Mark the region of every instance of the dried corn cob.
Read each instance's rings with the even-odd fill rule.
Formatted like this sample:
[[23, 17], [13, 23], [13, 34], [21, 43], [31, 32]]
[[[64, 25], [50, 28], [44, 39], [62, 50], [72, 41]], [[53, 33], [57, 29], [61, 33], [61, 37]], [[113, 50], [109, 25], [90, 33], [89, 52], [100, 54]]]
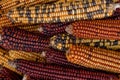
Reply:
[[65, 33], [65, 30], [66, 26], [70, 24], [71, 23], [59, 23], [55, 24], [42, 24], [34, 25], [26, 26], [28, 25], [23, 26], [25, 25], [21, 26], [17, 26], [18, 28], [23, 29], [27, 31], [34, 32], [35, 33], [39, 33], [43, 35], [50, 36], [52, 36], [59, 33]]
[[82, 46], [76, 46], [72, 45], [66, 55], [66, 56], [68, 60], [69, 61], [76, 64], [80, 64], [79, 65], [91, 68], [103, 70], [117, 73], [120, 73], [120, 60], [119, 62], [120, 57], [120, 53], [118, 52], [108, 50], [97, 48], [84, 46], [80, 45]]
[[57, 49], [61, 51], [65, 51], [69, 49], [70, 45], [73, 45], [71, 44], [76, 45], [83, 44], [87, 46], [92, 46], [96, 47], [105, 48], [109, 49], [116, 50], [120, 49], [120, 41], [118, 40], [111, 40], [97, 39], [89, 39], [77, 38], [69, 34], [60, 34], [56, 35], [53, 35], [55, 36], [51, 37], [50, 42], [50, 46], [55, 49]]
[[32, 77], [35, 77], [39, 79], [40, 78], [52, 80], [64, 80], [62, 79], [67, 80], [110, 80], [110, 79], [114, 80], [118, 80], [118, 78], [114, 75], [106, 73], [100, 72], [90, 71], [82, 69], [71, 68], [68, 66], [61, 66], [50, 64], [37, 63], [29, 61], [23, 60], [17, 60], [13, 61], [9, 61], [9, 64], [17, 69], [17, 70], [22, 72], [23, 73]]
[[[113, 8], [115, 9], [120, 6], [118, 5], [120, 4], [117, 4], [118, 6], [115, 6], [117, 5], [113, 3], [119, 0], [98, 0], [87, 4], [80, 1], [81, 2], [77, 1], [74, 1], [69, 3], [57, 4], [58, 3], [54, 4], [54, 3], [50, 5], [48, 4], [32, 6], [33, 7], [19, 8], [13, 9], [8, 13], [8, 17], [10, 18], [13, 23], [50, 23], [65, 22], [69, 22], [78, 20], [89, 19], [98, 19], [107, 17], [112, 16], [113, 12], [114, 12]], [[87, 0], [85, 1], [88, 2]]]
[[9, 67], [8, 60], [10, 60], [10, 58], [7, 53], [4, 53], [0, 51], [0, 65], [1, 65], [15, 72], [19, 74], [22, 74], [19, 72], [14, 68], [10, 66]]
[[10, 49], [15, 50], [20, 50], [30, 52], [39, 52], [44, 50], [48, 50], [49, 48], [49, 38], [46, 38], [41, 35], [34, 34], [20, 29], [14, 28], [3, 28], [2, 36], [1, 45], [3, 48], [10, 50]]
[[42, 26], [38, 28], [38, 30], [41, 34], [49, 36], [51, 36], [61, 33], [66, 33], [65, 29], [67, 26], [68, 25], [71, 23], [58, 23], [56, 24], [43, 24], [39, 25]]
[[0, 10], [1, 8], [1, 10], [6, 12], [7, 11], [13, 8], [16, 8], [22, 6], [22, 7], [25, 6], [29, 6], [42, 3], [42, 4], [45, 3], [56, 1], [57, 0], [36, 0], [38, 1], [34, 0], [7, 0], [2, 3], [1, 4]]
[[[11, 59], [11, 60], [20, 59], [28, 60], [40, 62], [45, 62], [45, 57], [44, 59], [40, 53], [33, 53], [21, 51], [11, 50], [9, 51], [9, 55]], [[42, 53], [42, 52], [41, 51], [41, 53]]]
[[43, 51], [42, 55], [45, 56], [46, 62], [48, 63], [60, 65], [64, 65], [74, 67], [82, 67], [80, 66], [79, 66], [72, 64], [68, 62], [66, 57], [64, 53], [65, 52], [58, 52], [57, 50], [51, 49], [47, 51]]
[[112, 39], [116, 40], [120, 40], [119, 35], [120, 30], [119, 26], [120, 20], [97, 20], [93, 21], [82, 21], [76, 22], [72, 24], [67, 27], [66, 26], [66, 30], [68, 33], [80, 38], [84, 38], [95, 39], [109, 39], [114, 40]]
[[[0, 72], [1, 76], [0, 74], [0, 80], [17, 80], [21, 80], [21, 77], [17, 74], [8, 69], [4, 67], [2, 67], [1, 69], [0, 67]], [[1, 79], [1, 78], [2, 78], [3, 79]], [[7, 78], [8, 79], [6, 79], [6, 78]]]

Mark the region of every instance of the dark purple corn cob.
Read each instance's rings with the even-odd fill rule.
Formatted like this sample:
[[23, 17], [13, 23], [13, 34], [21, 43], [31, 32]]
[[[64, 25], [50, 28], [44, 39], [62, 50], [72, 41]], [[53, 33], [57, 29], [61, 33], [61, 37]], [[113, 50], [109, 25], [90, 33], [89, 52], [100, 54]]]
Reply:
[[[59, 65], [63, 65], [67, 66], [76, 67], [77, 68], [82, 66], [80, 66], [76, 65], [69, 62], [67, 60], [65, 53], [63, 52], [52, 49], [51, 49], [47, 51], [45, 51], [45, 58], [47, 63], [50, 63]], [[43, 54], [44, 54], [44, 53], [43, 52]]]
[[9, 60], [9, 64], [15, 68], [19, 71], [23, 73], [32, 77], [34, 77], [38, 79], [40, 78], [50, 80], [119, 80], [117, 76], [114, 74], [107, 73], [103, 72], [93, 71], [75, 68], [72, 68], [68, 66], [62, 66], [50, 64], [39, 63], [23, 60], [22, 60], [18, 59], [20, 60], [10, 61]]
[[67, 26], [71, 23], [55, 23], [53, 24], [40, 24], [41, 27], [39, 28], [38, 29], [40, 33], [48, 36], [52, 36], [60, 33], [65, 33], [66, 31], [65, 30], [66, 26]]
[[2, 35], [1, 46], [6, 49], [19, 50], [30, 52], [40, 52], [41, 50], [45, 50], [49, 49], [49, 38], [44, 37], [41, 35], [34, 34], [20, 29], [14, 28], [3, 28]]
[[21, 80], [21, 76], [15, 73], [8, 69], [4, 67], [3, 66], [0, 70], [0, 80]]

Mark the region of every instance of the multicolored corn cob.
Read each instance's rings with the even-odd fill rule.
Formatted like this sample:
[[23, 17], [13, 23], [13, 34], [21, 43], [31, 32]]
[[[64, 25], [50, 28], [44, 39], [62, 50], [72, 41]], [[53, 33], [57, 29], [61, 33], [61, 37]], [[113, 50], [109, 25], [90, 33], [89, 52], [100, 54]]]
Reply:
[[22, 79], [21, 76], [15, 73], [8, 69], [4, 67], [1, 67], [0, 70], [0, 80], [21, 80]]
[[7, 1], [3, 1], [0, 5], [0, 11], [5, 11], [5, 12], [13, 8], [21, 7], [22, 5], [22, 7], [27, 6], [36, 5], [34, 4], [38, 4], [42, 3], [40, 4], [51, 2], [58, 1], [56, 0], [5, 0]]
[[120, 40], [120, 36], [119, 38], [120, 34], [120, 27], [119, 22], [120, 24], [120, 20], [95, 20], [91, 21], [80, 21], [73, 23], [66, 28], [66, 30], [68, 33], [80, 38], [95, 39], [107, 39], [116, 40]]
[[9, 61], [9, 64], [14, 67], [19, 71], [23, 73], [32, 77], [34, 77], [38, 79], [40, 78], [52, 80], [64, 80], [62, 79], [67, 80], [111, 80], [109, 79], [114, 80], [118, 80], [118, 77], [115, 75], [102, 72], [89, 71], [87, 70], [81, 69], [71, 68], [68, 66], [61, 66], [50, 64], [37, 63], [29, 61], [23, 60], [16, 60], [14, 61]]
[[77, 45], [84, 44], [82, 45], [97, 47], [109, 49], [116, 50], [120, 49], [120, 41], [118, 40], [111, 40], [97, 39], [89, 39], [77, 38], [69, 34], [59, 34], [57, 35], [53, 35], [55, 36], [51, 37], [50, 42], [50, 46], [55, 49], [57, 49], [61, 51], [65, 51], [69, 49], [70, 45], [74, 44], [72, 45]]
[[1, 43], [0, 45], [4, 48], [10, 50], [10, 49], [15, 50], [20, 50], [28, 52], [39, 52], [44, 50], [48, 50], [49, 48], [49, 42], [50, 42], [49, 38], [44, 37], [46, 36], [34, 34], [30, 32], [25, 31], [20, 29], [14, 28], [5, 28], [5, 26], [2, 30], [2, 38]]
[[93, 0], [90, 2], [88, 2], [88, 0], [81, 1], [75, 0], [77, 1], [73, 1], [66, 3], [62, 3], [60, 4], [54, 3], [50, 5], [49, 4], [37, 5], [29, 7], [22, 7], [13, 9], [9, 11], [7, 15], [8, 15], [9, 19], [14, 23], [51, 23], [66, 22], [70, 22], [78, 20], [85, 20], [90, 19], [88, 20], [95, 19], [99, 19], [109, 17], [113, 15], [115, 9], [119, 7], [119, 4], [114, 4], [120, 0]]
[[35, 33], [39, 33], [43, 35], [50, 36], [51, 36], [61, 33], [66, 33], [65, 29], [67, 26], [68, 25], [71, 23], [56, 23], [58, 24], [54, 23], [56, 24], [44, 24], [30, 25], [26, 26], [28, 25], [23, 26], [25, 25], [21, 26], [17, 26], [18, 28], [23, 29], [27, 31], [34, 32]]
[[102, 70], [111, 72], [120, 73], [120, 53], [118, 52], [107, 50], [98, 48], [83, 46], [82, 45], [80, 46], [71, 45], [70, 49], [67, 51], [66, 56], [69, 62], [83, 66], [90, 68]]
[[37, 53], [33, 53], [35, 52], [30, 53], [30, 52], [19, 51], [13, 50], [11, 50], [7, 53], [9, 53], [9, 57], [12, 59], [10, 60], [21, 59], [33, 61], [40, 62], [45, 62], [45, 58], [43, 58], [41, 54], [43, 52]]

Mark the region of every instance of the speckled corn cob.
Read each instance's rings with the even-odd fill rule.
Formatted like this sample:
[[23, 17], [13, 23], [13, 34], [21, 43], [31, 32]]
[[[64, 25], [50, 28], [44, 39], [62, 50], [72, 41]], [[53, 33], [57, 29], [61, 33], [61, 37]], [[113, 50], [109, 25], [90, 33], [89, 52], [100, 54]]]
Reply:
[[54, 3], [50, 5], [49, 4], [39, 5], [34, 6], [30, 7], [22, 8], [18, 8], [10, 10], [8, 14], [7, 14], [9, 18], [10, 18], [13, 23], [50, 23], [65, 22], [69, 22], [78, 20], [95, 19], [99, 19], [111, 16], [113, 15], [114, 9], [112, 8], [115, 8], [114, 3], [119, 0], [106, 0], [102, 1], [100, 0], [96, 0], [98, 1], [94, 1], [90, 3], [88, 1], [88, 4], [85, 3], [80, 1], [81, 2], [74, 1], [69, 3], [57, 4], [58, 3], [54, 4]]
[[37, 52], [37, 53], [44, 50], [48, 50], [49, 48], [49, 38], [44, 37], [41, 35], [34, 34], [20, 29], [14, 28], [3, 28], [2, 36], [1, 45], [3, 48], [10, 50], [10, 49], [15, 50], [20, 50], [28, 52]]
[[29, 6], [42, 3], [42, 4], [45, 3], [56, 1], [57, 0], [7, 0], [3, 2], [2, 2], [0, 6], [0, 10], [5, 11], [5, 12], [13, 8], [16, 8], [22, 6], [22, 7], [27, 6]]
[[96, 47], [105, 48], [109, 49], [116, 50], [120, 49], [120, 41], [118, 40], [111, 40], [97, 39], [89, 39], [77, 38], [69, 34], [59, 34], [57, 35], [53, 35], [55, 36], [51, 37], [50, 42], [50, 46], [55, 49], [57, 49], [61, 51], [65, 51], [69, 49], [70, 45], [74, 44], [75, 45], [83, 44], [87, 46], [91, 46]]
[[0, 70], [0, 80], [21, 80], [21, 77], [17, 74], [8, 69], [4, 67], [1, 67]]
[[34, 77], [38, 79], [40, 78], [52, 80], [64, 80], [62, 79], [69, 80], [108, 80], [112, 79], [114, 80], [118, 80], [118, 79], [115, 75], [101, 72], [98, 71], [98, 72], [86, 70], [83, 69], [71, 68], [68, 66], [61, 66], [50, 64], [37, 63], [29, 61], [23, 60], [16, 60], [14, 61], [9, 61], [9, 64], [17, 69], [17, 70], [22, 72], [23, 73], [32, 77]]
[[38, 53], [34, 53], [32, 52], [33, 53], [21, 51], [11, 50], [8, 52], [11, 59], [11, 60], [20, 59], [28, 60], [32, 61], [41, 62], [45, 62], [45, 58], [43, 58], [41, 54], [42, 52]]
[[119, 26], [120, 20], [94, 20], [92, 21], [79, 21], [72, 24], [67, 27], [66, 30], [68, 33], [80, 38], [96, 39], [107, 39], [116, 40], [120, 40], [120, 36], [119, 38], [120, 34], [120, 26], [119, 28], [120, 24]]
[[67, 53], [66, 52], [66, 56], [69, 62], [83, 66], [90, 68], [102, 70], [107, 71], [118, 73], [120, 73], [120, 59], [119, 61], [120, 57], [120, 53], [118, 52], [108, 50], [97, 48], [84, 46], [80, 45], [82, 46], [77, 46], [71, 45], [71, 46]]

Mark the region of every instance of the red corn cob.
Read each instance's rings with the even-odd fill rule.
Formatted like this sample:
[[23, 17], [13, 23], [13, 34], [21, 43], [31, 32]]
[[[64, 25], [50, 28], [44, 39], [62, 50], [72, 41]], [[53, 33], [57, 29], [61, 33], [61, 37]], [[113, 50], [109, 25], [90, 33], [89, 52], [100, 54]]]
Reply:
[[21, 77], [17, 74], [8, 69], [4, 67], [3, 66], [0, 70], [0, 80], [1, 80], [2, 77], [2, 80], [21, 80]]
[[19, 71], [23, 73], [32, 77], [47, 79], [48, 80], [48, 79], [51, 80], [64, 80], [62, 79], [67, 80], [110, 80], [110, 79], [114, 80], [118, 80], [118, 77], [116, 75], [112, 74], [105, 73], [101, 72], [90, 71], [82, 69], [79, 69], [71, 68], [68, 66], [60, 66], [51, 64], [37, 63], [24, 60], [22, 60], [18, 59], [20, 60], [10, 61], [9, 64], [14, 67]]
[[51, 49], [42, 53], [44, 54], [42, 55], [45, 55], [45, 60], [46, 58], [47, 63], [51, 63], [59, 65], [64, 65], [74, 67], [72, 66], [77, 67], [82, 67], [80, 66], [79, 66], [72, 64], [68, 62], [66, 57], [64, 53], [65, 52], [61, 52], [53, 49]]
[[60, 33], [65, 33], [66, 31], [65, 30], [66, 26], [70, 24], [71, 23], [56, 23], [58, 24], [54, 23], [56, 24], [41, 24], [39, 29], [38, 30], [40, 33], [48, 36], [52, 36]]
[[41, 35], [34, 34], [20, 29], [14, 28], [3, 28], [2, 37], [2, 42], [1, 46], [5, 48], [5, 49], [20, 50], [26, 51], [29, 52], [40, 52], [42, 50], [47, 50], [49, 47], [49, 38], [46, 38]]
[[95, 20], [93, 21], [81, 21], [73, 23], [66, 28], [66, 31], [70, 34], [74, 35], [74, 36], [82, 38], [85, 38], [94, 39], [92, 38], [97, 39], [109, 39], [120, 40], [120, 32], [119, 34], [120, 30], [120, 24], [119, 26], [120, 20]]

